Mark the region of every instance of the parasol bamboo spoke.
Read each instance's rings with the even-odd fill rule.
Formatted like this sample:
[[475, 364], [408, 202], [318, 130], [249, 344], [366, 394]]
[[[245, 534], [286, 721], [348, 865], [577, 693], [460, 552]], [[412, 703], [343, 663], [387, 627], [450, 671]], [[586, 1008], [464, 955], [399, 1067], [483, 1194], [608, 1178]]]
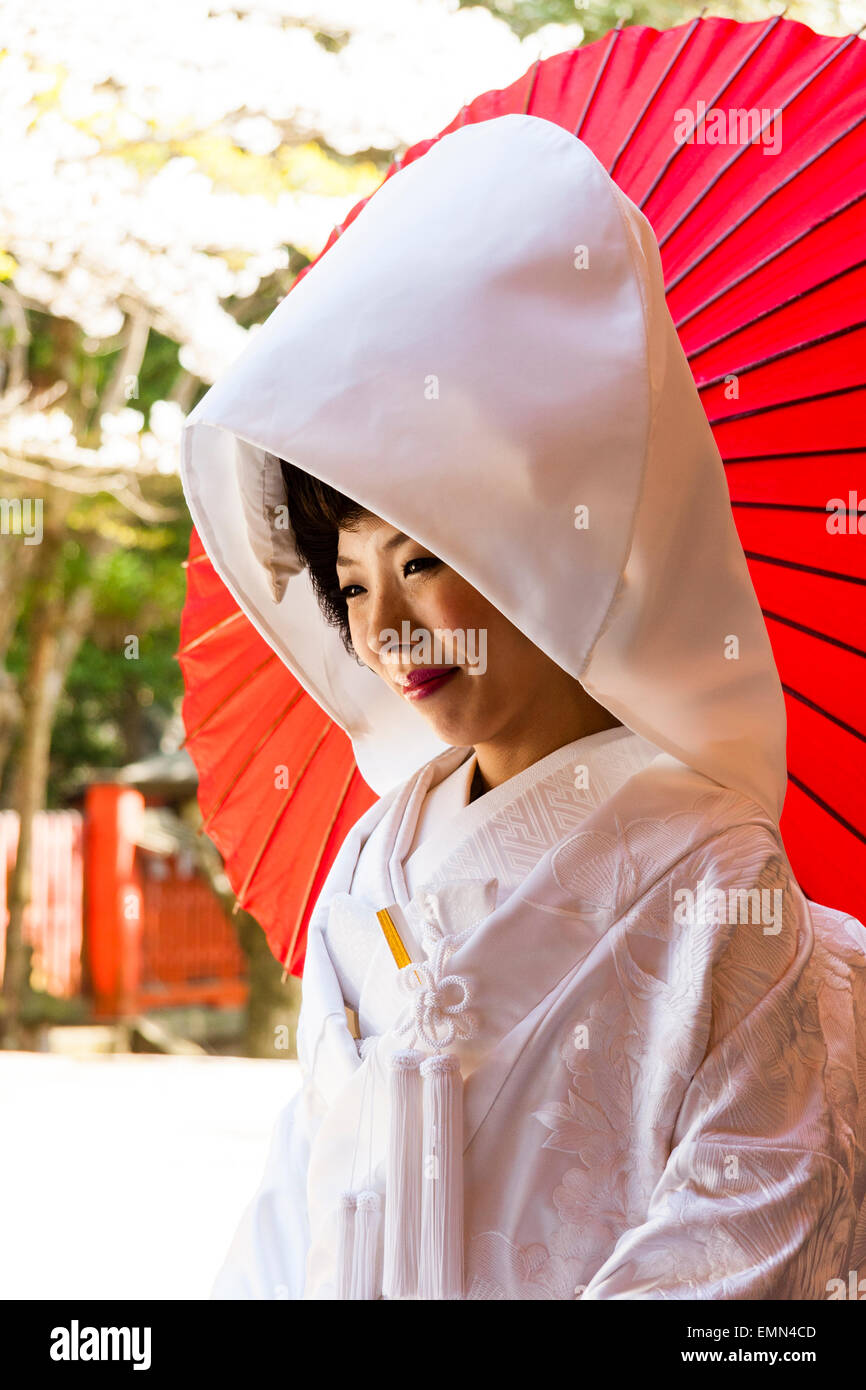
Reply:
[[[781, 21], [785, 9], [780, 14], [773, 16], [746, 54], [740, 60], [708, 103], [704, 112], [694, 126], [696, 132], [702, 125], [707, 112], [715, 108], [718, 102]], [[670, 153], [653, 180], [649, 188], [639, 201], [633, 198], [642, 211], [646, 204], [658, 188], [679, 154], [686, 146], [681, 143]]]
[[[715, 173], [683, 212], [659, 240], [660, 250], [689, 218], [730, 169], [753, 147], [754, 142], [750, 141], [741, 146], [719, 170]], [[857, 39], [857, 34], [851, 34], [785, 99], [781, 107], [777, 107], [758, 132], [758, 140], [765, 129], [815, 82]]]
[[866, 659], [866, 650], [844, 641], [789, 617], [784, 616], [762, 607], [761, 610], [764, 617], [790, 627], [816, 639], [832, 645], [859, 657]]
[[738, 231], [760, 210], [773, 198], [843, 140], [853, 133], [866, 119], [866, 113], [852, 122], [812, 155], [777, 183], [762, 197], [701, 251], [699, 255], [666, 286], [667, 293], [680, 285], [696, 268], [704, 263], [715, 251], [724, 246], [733, 234]]
[[664, 84], [675, 69], [682, 55], [703, 19], [707, 6], [704, 6], [699, 15], [694, 18], [686, 34], [650, 93], [619, 148], [607, 172], [612, 176], [621, 158], [633, 140], [648, 111], [652, 108]]
[[818, 576], [866, 586], [866, 577], [858, 576], [783, 558], [749, 550], [744, 550], [745, 558], [759, 562], [771, 564], [800, 572], [805, 572]]
[[233, 913], [244, 907], [244, 899], [254, 876], [284, 814], [316, 753], [333, 726], [329, 725], [318, 738], [309, 753], [298, 775], [288, 789], [265, 835], [264, 839], [254, 855], [238, 894]]
[[745, 455], [733, 458], [724, 457], [722, 461], [726, 467], [744, 463], [767, 462], [783, 459], [808, 458], [829, 456], [866, 454], [866, 443], [859, 445], [829, 448], [821, 448], [812, 450], [786, 451], [776, 453]]
[[791, 503], [772, 501], [731, 499], [731, 506], [745, 509], [774, 510], [812, 513], [827, 516], [827, 507], [817, 504]]
[[859, 840], [866, 844], [866, 835], [838, 812], [834, 807], [819, 795], [789, 769], [787, 778], [806, 795], [810, 797], [817, 805]]
[[621, 18], [611, 33], [598, 70], [595, 76], [580, 117], [573, 133], [578, 138], [585, 122], [586, 117], [591, 107], [615, 47], [622, 34], [623, 21]]
[[866, 743], [866, 733], [838, 717], [810, 698], [782, 682], [782, 687], [785, 692], [848, 733]]
[[731, 375], [741, 377], [751, 372], [811, 349], [845, 337], [866, 327], [866, 319], [853, 323], [786, 347], [746, 364], [730, 368], [724, 373], [696, 384], [699, 392], [725, 383]]
[[179, 649], [177, 654], [178, 658], [197, 648], [210, 637], [242, 619], [244, 615], [239, 608], [232, 613], [206, 629]]
[[259, 738], [231, 779], [205, 818], [200, 829], [201, 834], [205, 831], [222, 808], [232, 791], [266, 743], [304, 693], [303, 689], [298, 689], [277, 717]]
[[352, 766], [339, 794], [319, 852], [310, 870], [302, 900], [303, 905], [298, 915], [282, 962], [284, 967], [283, 982], [285, 981], [301, 930], [314, 883], [330, 843], [330, 837], [356, 776], [356, 768]]
[[712, 427], [762, 415], [804, 404], [843, 397], [866, 388], [865, 382], [798, 397], [794, 397], [728, 415], [710, 419], [709, 423]]
[[[529, 114], [532, 100], [535, 92], [538, 74], [541, 63], [541, 59], [539, 55], [532, 67], [531, 72], [531, 78], [523, 108], [523, 114]], [[465, 113], [467, 108], [463, 108]]]
[[[675, 325], [678, 331], [693, 319], [717, 302], [723, 299], [747, 280], [800, 243], [816, 233], [836, 218], [849, 211], [866, 198], [866, 190], [849, 199], [831, 212], [820, 218], [781, 244], [732, 280], [727, 282], [676, 321]], [[666, 296], [672, 291], [688, 271], [665, 285]]]
[[749, 319], [744, 320], [715, 338], [691, 350], [686, 354], [687, 360], [691, 361], [755, 325], [766, 321], [796, 303], [803, 301], [809, 296], [843, 279], [848, 275], [866, 267], [866, 257], [847, 266], [813, 285], [807, 287], [776, 303]]
[[187, 732], [180, 745], [181, 748], [198, 735], [225, 706], [248, 685], [266, 668], [278, 659], [273, 651], [248, 674], [219, 701], [200, 721], [193, 729]]

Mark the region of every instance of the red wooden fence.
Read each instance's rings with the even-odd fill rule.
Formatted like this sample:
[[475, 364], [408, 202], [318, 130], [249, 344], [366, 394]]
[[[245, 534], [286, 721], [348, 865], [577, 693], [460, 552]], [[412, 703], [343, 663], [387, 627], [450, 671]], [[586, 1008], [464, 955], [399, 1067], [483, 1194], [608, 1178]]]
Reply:
[[[37, 813], [33, 829], [31, 902], [25, 910], [23, 932], [25, 941], [33, 946], [31, 982], [34, 988], [62, 998], [72, 997], [80, 992], [83, 930], [82, 816], [74, 811]], [[16, 860], [19, 829], [17, 813], [0, 810], [0, 966], [5, 960], [6, 927], [8, 923], [7, 892], [8, 877]]]
[[[87, 789], [84, 817], [75, 811], [45, 812], [35, 818], [31, 888], [32, 900], [25, 914], [24, 937], [33, 945], [32, 986], [59, 997], [73, 997], [89, 986], [94, 1016], [105, 1020], [160, 1006], [193, 1004], [238, 1005], [245, 1001], [248, 987], [246, 961], [233, 930], [210, 887], [183, 853], [154, 853], [137, 845], [145, 807], [141, 792], [113, 784], [97, 784]], [[17, 852], [18, 818], [13, 811], [0, 811], [0, 970], [5, 956], [7, 881]], [[89, 966], [84, 979], [83, 955]]]
[[140, 849], [138, 858], [141, 874], [144, 925], [138, 998], [140, 1008], [176, 1003], [243, 1004], [247, 995], [246, 962], [235, 935], [211, 889], [180, 854], [166, 858]]

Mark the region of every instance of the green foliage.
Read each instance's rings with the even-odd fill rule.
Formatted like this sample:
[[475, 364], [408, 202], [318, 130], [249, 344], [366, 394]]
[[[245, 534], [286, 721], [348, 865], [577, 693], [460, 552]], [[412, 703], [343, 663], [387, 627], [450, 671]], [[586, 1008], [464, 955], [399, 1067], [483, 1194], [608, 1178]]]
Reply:
[[181, 670], [177, 658], [179, 619], [185, 599], [185, 571], [181, 566], [187, 554], [190, 524], [184, 513], [181, 520], [158, 528], [158, 546], [152, 530], [141, 528], [137, 543], [114, 549], [90, 561], [95, 587], [95, 608], [92, 626], [70, 670], [54, 729], [49, 790], [50, 804], [60, 801], [93, 769], [119, 766], [156, 752], [167, 724], [178, 709], [182, 694]]
[[[673, 3], [668, 0], [590, 0], [458, 0], [461, 8], [481, 4], [509, 25], [521, 39], [547, 24], [580, 24], [584, 31], [584, 43], [591, 43], [610, 31], [621, 21], [626, 25], [645, 25], [661, 30], [683, 24], [698, 14], [706, 6], [699, 0], [689, 3]], [[755, 6], [747, 0], [723, 0], [708, 7], [713, 14], [729, 16], [735, 18], [754, 17]], [[763, 6], [760, 13], [770, 13], [768, 7]]]
[[[161, 480], [166, 494], [162, 501], [176, 504], [178, 519], [156, 527], [118, 518], [120, 509], [112, 498], [89, 498], [77, 509], [76, 526], [64, 543], [62, 584], [67, 595], [86, 582], [94, 583], [94, 613], [89, 632], [72, 665], [59, 704], [52, 739], [47, 805], [60, 806], [92, 770], [119, 766], [157, 751], [168, 721], [177, 713], [182, 695], [181, 670], [176, 658], [180, 616], [185, 598], [186, 580], [183, 565], [188, 549], [190, 525], [177, 478]], [[7, 669], [21, 682], [26, 666], [33, 599], [32, 589], [26, 592], [7, 662]], [[93, 537], [107, 530], [113, 516], [123, 539], [108, 549], [95, 550]], [[129, 656], [129, 637], [137, 638], [138, 656]]]
[[[167, 398], [180, 371], [178, 344], [151, 327], [149, 334], [147, 350], [135, 383], [135, 391], [126, 402], [128, 406], [141, 412], [148, 423], [150, 409], [154, 402]], [[116, 369], [122, 353], [122, 345], [94, 348], [81, 344], [79, 375], [88, 379], [88, 397], [93, 412], [87, 428], [94, 429], [98, 424], [101, 399]]]
[[54, 333], [55, 319], [47, 313], [36, 309], [31, 309], [28, 314], [28, 327], [31, 335], [28, 347], [28, 364], [30, 376], [34, 383], [47, 384], [49, 382], [39, 382], [44, 373], [52, 380], [56, 379], [51, 372], [55, 357], [55, 338]]

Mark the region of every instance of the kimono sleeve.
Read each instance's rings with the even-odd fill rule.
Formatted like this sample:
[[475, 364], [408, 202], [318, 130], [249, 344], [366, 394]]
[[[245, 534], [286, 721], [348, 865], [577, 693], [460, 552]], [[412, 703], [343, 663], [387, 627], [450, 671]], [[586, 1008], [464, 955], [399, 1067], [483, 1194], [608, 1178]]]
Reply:
[[[676, 1147], [651, 1198], [645, 1222], [626, 1232], [582, 1293], [582, 1299], [828, 1300], [840, 1280], [848, 1286], [848, 1254], [856, 1220], [850, 1184], [843, 1169], [827, 1154], [732, 1138], [726, 1141], [697, 1135]], [[736, 1173], [736, 1182], [725, 1180], [725, 1175]]]
[[310, 1148], [305, 1115], [305, 1097], [303, 1085], [279, 1113], [272, 1134], [265, 1170], [258, 1188], [244, 1211], [228, 1252], [211, 1290], [210, 1299], [239, 1300], [303, 1299], [306, 1257], [310, 1241], [307, 1211], [306, 1182]]
[[824, 1300], [840, 1296], [835, 1290], [848, 1283], [850, 1262], [857, 1251], [858, 1209], [863, 1203], [862, 1139], [863, 1096], [857, 1074], [863, 1024], [857, 1017], [855, 975], [862, 978], [862, 959], [852, 962], [833, 955], [794, 879], [777, 860], [766, 865], [767, 881], [784, 885], [786, 934], [793, 947], [781, 974], [768, 970], [759, 932], [741, 927], [731, 931], [726, 951], [713, 972], [713, 1025], [705, 1057], [685, 1089], [666, 1162], [651, 1192], [641, 1223], [624, 1232], [582, 1292], [582, 1299]]

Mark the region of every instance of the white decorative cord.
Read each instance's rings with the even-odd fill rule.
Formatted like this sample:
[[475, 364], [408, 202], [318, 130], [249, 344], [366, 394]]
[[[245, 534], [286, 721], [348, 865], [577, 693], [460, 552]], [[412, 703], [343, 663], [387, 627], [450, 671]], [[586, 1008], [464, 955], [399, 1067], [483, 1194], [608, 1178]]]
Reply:
[[358, 1123], [356, 1131], [348, 1192], [355, 1192], [354, 1184], [355, 1172], [364, 1113], [369, 1073], [369, 1068], [364, 1074]]
[[[438, 1052], [448, 1048], [457, 1039], [469, 1039], [477, 1030], [477, 1021], [470, 1011], [471, 995], [468, 979], [464, 975], [444, 973], [447, 961], [475, 929], [474, 924], [461, 932], [451, 935], [445, 933], [438, 918], [438, 905], [435, 893], [427, 891], [421, 897], [421, 907], [423, 915], [422, 940], [429, 959], [410, 963], [401, 969], [398, 978], [402, 989], [410, 995], [410, 1003], [395, 1023], [394, 1030], [399, 1036], [411, 1035], [431, 1051]], [[448, 1001], [449, 992], [459, 996]]]

